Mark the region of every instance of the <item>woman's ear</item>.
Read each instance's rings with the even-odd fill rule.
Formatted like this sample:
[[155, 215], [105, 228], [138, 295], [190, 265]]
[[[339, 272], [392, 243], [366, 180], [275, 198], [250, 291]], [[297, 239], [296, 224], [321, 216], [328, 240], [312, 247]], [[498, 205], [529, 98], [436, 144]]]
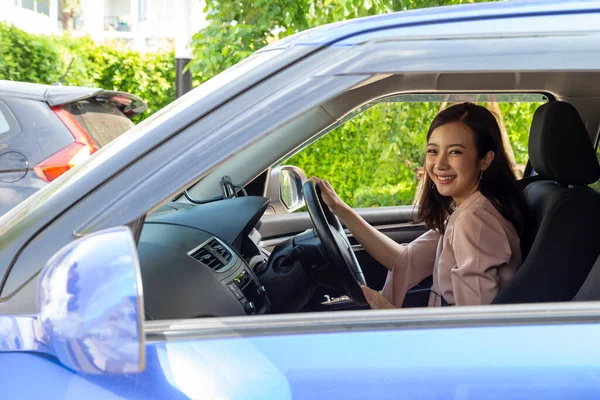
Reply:
[[488, 152], [480, 162], [480, 169], [484, 171], [487, 170], [493, 161], [495, 157], [495, 152], [492, 151], [488, 151]]

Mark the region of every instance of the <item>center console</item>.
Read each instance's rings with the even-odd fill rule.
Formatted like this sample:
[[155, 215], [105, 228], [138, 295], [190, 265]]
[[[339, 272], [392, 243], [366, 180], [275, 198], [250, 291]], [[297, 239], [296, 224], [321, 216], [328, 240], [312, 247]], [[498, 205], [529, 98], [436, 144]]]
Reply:
[[260, 285], [258, 280], [252, 271], [244, 266], [233, 278], [230, 282], [226, 283], [227, 286], [238, 299], [244, 308], [246, 314], [263, 314], [269, 312], [270, 304], [264, 286]]
[[195, 259], [219, 274], [220, 280], [233, 294], [238, 300], [247, 314], [263, 314], [269, 312], [270, 304], [265, 289], [260, 283], [252, 270], [243, 259], [223, 242], [216, 237], [212, 237], [187, 253], [189, 256]]

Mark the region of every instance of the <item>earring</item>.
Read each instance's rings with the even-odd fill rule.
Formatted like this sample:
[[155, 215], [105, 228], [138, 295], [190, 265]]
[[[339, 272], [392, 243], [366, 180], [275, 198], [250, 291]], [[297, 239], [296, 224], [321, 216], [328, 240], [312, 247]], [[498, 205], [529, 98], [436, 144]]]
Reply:
[[482, 170], [484, 169], [480, 170], [480, 175], [477, 185], [478, 187], [481, 181], [484, 170]]

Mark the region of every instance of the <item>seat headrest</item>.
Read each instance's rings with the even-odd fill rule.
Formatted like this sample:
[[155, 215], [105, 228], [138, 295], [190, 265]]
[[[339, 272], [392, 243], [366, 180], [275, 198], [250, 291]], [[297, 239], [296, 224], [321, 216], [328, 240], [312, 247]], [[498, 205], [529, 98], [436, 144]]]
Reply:
[[529, 155], [532, 166], [537, 173], [544, 178], [557, 181], [563, 184], [589, 184], [597, 181], [600, 176], [600, 167], [591, 141], [584, 124], [577, 111], [570, 103], [555, 101], [540, 106], [535, 112], [531, 126], [529, 142]]

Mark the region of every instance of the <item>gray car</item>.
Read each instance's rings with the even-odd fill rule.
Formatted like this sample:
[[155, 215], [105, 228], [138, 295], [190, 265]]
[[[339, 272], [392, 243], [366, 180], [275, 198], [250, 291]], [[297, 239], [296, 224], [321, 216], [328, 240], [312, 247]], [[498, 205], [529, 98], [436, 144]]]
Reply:
[[0, 216], [12, 208], [92, 154], [100, 148], [133, 126], [129, 119], [146, 110], [146, 102], [133, 94], [83, 87], [53, 86], [20, 82], [0, 81]]

